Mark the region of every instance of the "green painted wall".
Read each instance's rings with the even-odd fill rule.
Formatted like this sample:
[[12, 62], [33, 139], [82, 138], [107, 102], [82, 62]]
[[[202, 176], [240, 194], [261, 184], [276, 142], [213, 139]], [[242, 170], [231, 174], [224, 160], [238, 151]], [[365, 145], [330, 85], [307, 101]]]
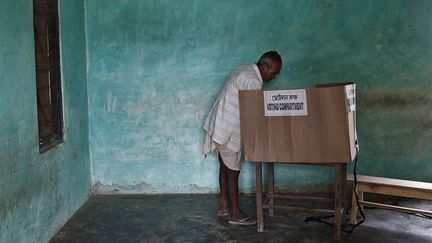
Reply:
[[[212, 156], [204, 160], [200, 152], [204, 136], [203, 122], [229, 72], [238, 64], [254, 62], [265, 50], [277, 49], [285, 59], [282, 74], [266, 88], [288, 88], [307, 87], [320, 83], [356, 80], [358, 87], [358, 129], [361, 149], [358, 168], [359, 173], [431, 182], [432, 105], [432, 2], [425, 0], [339, 1], [229, 0], [213, 1], [187, 0], [172, 1], [108, 0], [60, 1], [62, 67], [66, 142], [43, 154], [38, 152], [32, 12], [32, 0], [8, 0], [0, 2], [0, 19], [3, 24], [0, 28], [0, 158], [0, 242], [45, 242], [64, 223], [87, 198], [91, 183], [100, 192], [149, 193], [182, 192], [218, 192], [216, 158]], [[293, 190], [318, 190], [329, 185], [334, 175], [329, 168], [290, 165], [277, 167], [276, 182], [282, 188]], [[244, 163], [240, 180], [242, 191], [254, 191], [254, 171], [251, 163]], [[87, 47], [89, 60], [86, 71]]]
[[[432, 102], [432, 1], [385, 0], [329, 1], [277, 1], [239, 0], [235, 1], [165, 0], [87, 0], [88, 13], [89, 85], [92, 167], [92, 181], [100, 192], [154, 193], [175, 192], [214, 192], [218, 190], [217, 177], [217, 164], [215, 155], [205, 160], [200, 153], [204, 135], [202, 127], [205, 118], [228, 74], [236, 65], [255, 61], [264, 51], [275, 49], [282, 54], [284, 62], [282, 74], [266, 88], [285, 88], [308, 87], [320, 83], [338, 82], [356, 80], [358, 87], [358, 129], [361, 149], [358, 168], [359, 173], [427, 181], [431, 181], [432, 137], [432, 116], [430, 110]], [[326, 167], [292, 166], [277, 167], [277, 182], [280, 187], [294, 190], [326, 187], [332, 180], [334, 172]], [[242, 191], [254, 190], [254, 167], [248, 163], [243, 166], [240, 180]]]
[[88, 107], [86, 69], [86, 55], [84, 1], [60, 1], [61, 60], [62, 64], [65, 135], [65, 142], [43, 154], [39, 154], [38, 141], [37, 114], [35, 74], [32, 0], [2, 0], [0, 4], [0, 71], [0, 199], [0, 242], [46, 242], [87, 199], [90, 188], [90, 173], [88, 131]]

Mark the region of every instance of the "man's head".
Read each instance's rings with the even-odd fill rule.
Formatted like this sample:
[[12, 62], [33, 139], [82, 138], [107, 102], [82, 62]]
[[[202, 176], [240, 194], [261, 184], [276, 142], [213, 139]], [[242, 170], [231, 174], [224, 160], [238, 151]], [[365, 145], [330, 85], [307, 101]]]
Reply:
[[262, 55], [257, 63], [261, 76], [264, 82], [268, 82], [276, 78], [276, 75], [280, 72], [282, 65], [282, 60], [280, 55], [275, 51], [271, 51], [267, 52]]

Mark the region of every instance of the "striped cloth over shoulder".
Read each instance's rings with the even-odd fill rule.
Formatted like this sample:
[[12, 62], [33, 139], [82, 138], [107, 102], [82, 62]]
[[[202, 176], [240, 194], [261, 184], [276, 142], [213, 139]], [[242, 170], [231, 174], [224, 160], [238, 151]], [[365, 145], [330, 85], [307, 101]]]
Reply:
[[[240, 139], [240, 125], [239, 102], [238, 92], [241, 90], [253, 90], [262, 89], [263, 81], [258, 68], [256, 64], [249, 64], [247, 65], [241, 65], [232, 72], [212, 107], [204, 125], [204, 129], [206, 130], [212, 141], [225, 146], [231, 150], [239, 153], [241, 144]], [[207, 154], [212, 152], [205, 148], [202, 153]]]

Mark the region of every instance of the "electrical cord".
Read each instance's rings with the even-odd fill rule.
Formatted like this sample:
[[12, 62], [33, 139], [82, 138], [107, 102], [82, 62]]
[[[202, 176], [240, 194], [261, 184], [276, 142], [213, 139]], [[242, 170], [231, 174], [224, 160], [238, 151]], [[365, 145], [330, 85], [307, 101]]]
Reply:
[[[358, 198], [357, 187], [358, 186], [357, 179], [357, 174], [356, 170], [357, 166], [357, 157], [359, 156], [356, 156], [354, 163], [353, 173], [354, 177], [354, 191], [356, 202], [357, 207], [362, 217], [362, 218], [360, 221], [353, 225], [351, 227], [349, 230], [343, 230], [344, 232], [351, 233], [353, 232], [355, 228], [362, 224], [366, 219]], [[356, 142], [356, 149], [358, 155], [358, 149], [357, 140]]]
[[[358, 153], [359, 149], [358, 148], [358, 144], [357, 139], [355, 143], [356, 145], [356, 150], [357, 154], [354, 160], [354, 166], [353, 170], [354, 180], [354, 192], [357, 206], [362, 218], [360, 221], [353, 225], [351, 224], [343, 224], [341, 227], [341, 231], [345, 232], [346, 233], [352, 233], [356, 227], [357, 227], [363, 223], [366, 219], [366, 218], [362, 209], [359, 202], [357, 191], [357, 172], [356, 172]], [[326, 224], [327, 225], [333, 226], [335, 224], [325, 221], [324, 219], [330, 218], [334, 217], [334, 214], [325, 216], [317, 217], [306, 217], [305, 222], [311, 221], [315, 221]]]

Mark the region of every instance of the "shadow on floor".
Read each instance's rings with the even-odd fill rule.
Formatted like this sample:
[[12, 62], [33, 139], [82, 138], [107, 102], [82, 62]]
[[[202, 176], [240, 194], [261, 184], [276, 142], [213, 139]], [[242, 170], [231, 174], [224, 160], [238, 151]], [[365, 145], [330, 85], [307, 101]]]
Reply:
[[[258, 233], [255, 226], [237, 226], [228, 224], [228, 219], [217, 216], [216, 212], [218, 200], [218, 196], [213, 194], [201, 195], [181, 195], [99, 195], [91, 197], [51, 240], [50, 243], [62, 242], [205, 242], [333, 242], [333, 227], [317, 222], [312, 221], [304, 222], [308, 216], [320, 216], [309, 213], [291, 212], [275, 210], [275, 217], [270, 219], [266, 209], [264, 216], [265, 232]], [[408, 214], [379, 209], [364, 209], [367, 219], [365, 223], [356, 228], [352, 234], [342, 233], [342, 238], [340, 242], [390, 242], [394, 243], [401, 242], [413, 243], [432, 242], [432, 219]], [[249, 215], [255, 215], [255, 195], [241, 195], [240, 203], [245, 212]], [[432, 210], [431, 201], [411, 200], [402, 203], [411, 206], [415, 205], [419, 208]]]

